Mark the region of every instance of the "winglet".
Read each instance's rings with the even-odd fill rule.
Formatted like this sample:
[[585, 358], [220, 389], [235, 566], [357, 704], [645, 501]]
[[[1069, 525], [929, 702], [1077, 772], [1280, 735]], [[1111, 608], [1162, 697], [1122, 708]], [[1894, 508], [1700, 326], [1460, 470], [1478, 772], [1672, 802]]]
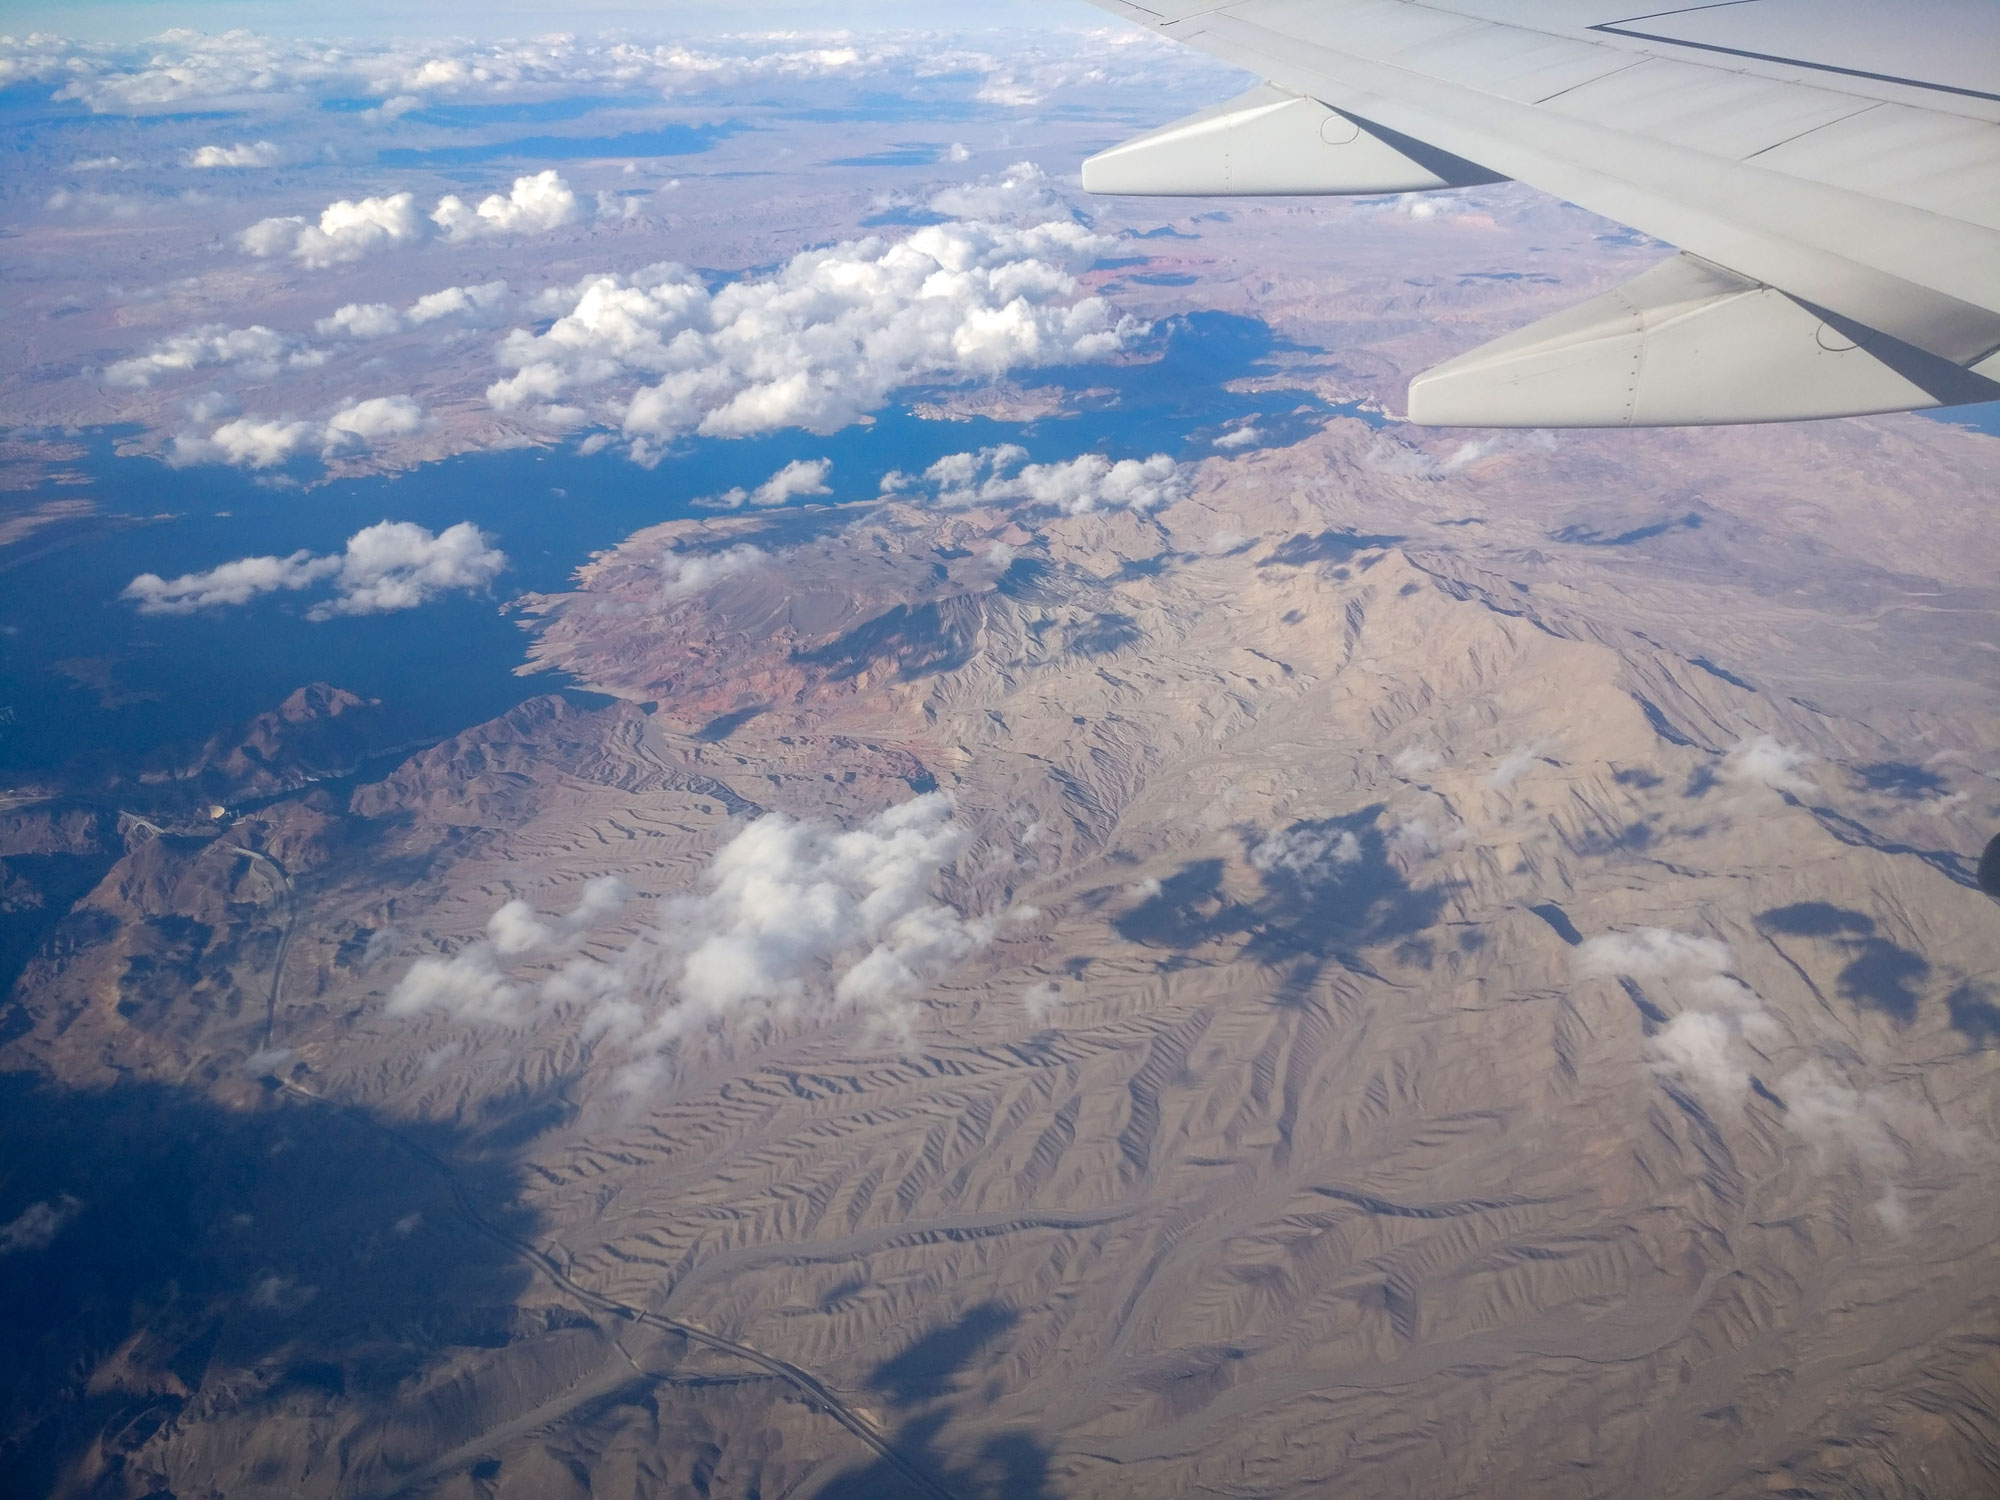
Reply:
[[1685, 253], [1654, 268], [1620, 289], [1490, 343], [1417, 376], [1409, 388], [1409, 417], [1427, 426], [1572, 427], [1710, 425], [1861, 415], [2000, 399], [2000, 384]]

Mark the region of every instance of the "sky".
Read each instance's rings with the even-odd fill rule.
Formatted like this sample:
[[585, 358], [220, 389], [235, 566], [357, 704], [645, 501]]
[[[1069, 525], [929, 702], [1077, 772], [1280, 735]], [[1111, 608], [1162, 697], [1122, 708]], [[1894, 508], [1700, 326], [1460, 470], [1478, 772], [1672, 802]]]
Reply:
[[[540, 0], [432, 0], [417, 7], [404, 0], [348, 0], [336, 6], [321, 0], [0, 0], [0, 32], [51, 31], [89, 40], [130, 41], [180, 27], [212, 32], [240, 28], [281, 35], [517, 35], [555, 31], [621, 29], [684, 35], [781, 28], [821, 30], [907, 26], [935, 28], [940, 19], [939, 7], [916, 0], [657, 0], [650, 4], [624, 0], [569, 0], [557, 7]], [[1030, 27], [1096, 20], [1085, 0], [982, 0], [976, 15], [952, 14], [954, 26]]]

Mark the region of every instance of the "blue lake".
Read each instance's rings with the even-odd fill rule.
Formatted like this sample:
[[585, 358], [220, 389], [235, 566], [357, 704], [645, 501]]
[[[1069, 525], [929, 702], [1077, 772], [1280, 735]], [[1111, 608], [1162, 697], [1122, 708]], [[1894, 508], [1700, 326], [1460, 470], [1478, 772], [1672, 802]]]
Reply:
[[[1027, 383], [1116, 392], [1073, 416], [1028, 423], [923, 421], [898, 408], [827, 438], [793, 430], [753, 441], [692, 440], [649, 472], [612, 451], [583, 457], [573, 447], [465, 455], [402, 475], [317, 483], [311, 465], [291, 476], [307, 486], [281, 486], [216, 466], [174, 470], [152, 460], [114, 456], [109, 433], [94, 438], [90, 489], [51, 491], [51, 497], [90, 493], [102, 514], [48, 528], [0, 553], [0, 772], [56, 772], [84, 760], [128, 763], [169, 744], [195, 740], [275, 706], [292, 688], [318, 679], [382, 700], [432, 736], [449, 734], [563, 683], [547, 675], [518, 677], [526, 636], [503, 602], [525, 591], [560, 590], [587, 557], [649, 524], [697, 513], [693, 501], [736, 486], [754, 487], [792, 459], [832, 459], [833, 500], [872, 497], [888, 470], [919, 470], [946, 453], [1016, 442], [1042, 463], [1081, 455], [1205, 457], [1226, 425], [1254, 418], [1269, 441], [1298, 441], [1337, 410], [1298, 390], [1236, 396], [1224, 384], [1259, 371], [1283, 346], [1256, 320], [1204, 313], [1160, 327], [1150, 363], [1024, 372]], [[452, 596], [403, 614], [308, 622], [312, 595], [284, 594], [188, 617], [142, 617], [118, 595], [142, 571], [172, 577], [245, 556], [338, 551], [357, 529], [383, 519], [412, 520], [435, 530], [469, 519], [493, 535], [511, 561], [492, 597]]]
[[561, 161], [696, 155], [713, 149], [715, 145], [748, 127], [727, 122], [715, 125], [695, 126], [672, 124], [610, 136], [575, 136], [541, 135], [466, 145], [380, 149], [377, 162], [388, 167], [438, 167], [508, 160]]

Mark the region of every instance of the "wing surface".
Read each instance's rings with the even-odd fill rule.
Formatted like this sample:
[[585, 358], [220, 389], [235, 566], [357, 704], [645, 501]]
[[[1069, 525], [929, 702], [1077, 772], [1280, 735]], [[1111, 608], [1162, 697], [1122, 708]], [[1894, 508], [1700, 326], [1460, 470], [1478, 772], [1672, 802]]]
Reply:
[[2000, 7], [1991, 0], [1746, 0], [1637, 14], [1591, 0], [1097, 0], [1093, 2], [1261, 75], [1269, 87], [1096, 157], [1084, 168], [1087, 188], [1127, 192], [1367, 192], [1433, 190], [1513, 177], [1681, 247], [1684, 256], [1612, 295], [1470, 353], [1412, 382], [1412, 419], [1450, 425], [1645, 425], [1800, 419], [2000, 399]]

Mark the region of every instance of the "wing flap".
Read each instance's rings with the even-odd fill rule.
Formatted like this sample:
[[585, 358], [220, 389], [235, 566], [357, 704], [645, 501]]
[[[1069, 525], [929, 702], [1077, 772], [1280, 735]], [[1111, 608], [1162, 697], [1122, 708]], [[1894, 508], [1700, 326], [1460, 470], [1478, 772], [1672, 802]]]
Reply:
[[1460, 356], [1417, 377], [1410, 387], [1409, 417], [1423, 426], [1592, 427], [1708, 425], [1860, 415], [2000, 398], [2000, 385], [1693, 256], [1681, 254], [1619, 289]]
[[1265, 84], [1227, 103], [1195, 114], [1087, 159], [1082, 168], [1084, 188], [1092, 193], [1161, 196], [1366, 195], [1422, 191], [1503, 180], [1473, 164], [1406, 142], [1408, 149], [1319, 102]]
[[1488, 24], [1475, 31], [1454, 33], [1416, 48], [1405, 48], [1395, 55], [1398, 64], [1465, 87], [1476, 88], [1520, 104], [1537, 104], [1566, 92], [1639, 65], [1640, 59], [1592, 44], [1537, 32]]
[[1822, 90], [1799, 88], [1769, 80], [1666, 59], [1649, 59], [1548, 100], [1546, 107], [1557, 114], [1597, 126], [1644, 136], [1704, 154], [1739, 161], [1833, 123], [1881, 107], [1878, 102]]

